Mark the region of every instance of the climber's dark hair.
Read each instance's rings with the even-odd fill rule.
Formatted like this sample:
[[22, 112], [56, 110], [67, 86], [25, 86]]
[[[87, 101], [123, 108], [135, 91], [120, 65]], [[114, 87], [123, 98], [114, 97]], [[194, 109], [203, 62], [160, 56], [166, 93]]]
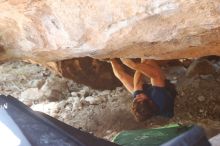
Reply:
[[134, 99], [133, 101], [131, 110], [133, 114], [134, 115], [136, 120], [140, 122], [143, 121], [144, 121], [150, 118], [154, 115], [156, 115], [159, 111], [159, 110], [154, 103], [151, 103], [153, 102], [149, 99], [150, 100], [143, 100], [142, 102], [138, 102], [138, 101]]

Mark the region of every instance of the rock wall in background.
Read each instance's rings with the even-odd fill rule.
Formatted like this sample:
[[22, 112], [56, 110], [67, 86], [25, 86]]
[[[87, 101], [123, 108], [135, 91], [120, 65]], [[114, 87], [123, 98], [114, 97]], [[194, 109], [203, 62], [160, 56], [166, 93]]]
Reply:
[[83, 57], [85, 58], [78, 58], [60, 61], [58, 62], [52, 62], [47, 64], [54, 70], [59, 73], [64, 77], [71, 79], [76, 82], [79, 83], [92, 87], [94, 89], [115, 89], [115, 87], [123, 85], [120, 82], [114, 75], [110, 64], [99, 60], [88, 57]]
[[210, 55], [220, 55], [220, 1], [214, 0], [137, 0], [107, 0], [103, 1], [97, 0], [64, 0], [60, 1], [48, 0], [0, 0], [0, 60], [13, 59], [31, 59], [40, 62], [56, 61], [60, 60], [89, 56], [95, 58], [112, 58], [117, 57], [166, 59], [185, 58], [191, 58]]

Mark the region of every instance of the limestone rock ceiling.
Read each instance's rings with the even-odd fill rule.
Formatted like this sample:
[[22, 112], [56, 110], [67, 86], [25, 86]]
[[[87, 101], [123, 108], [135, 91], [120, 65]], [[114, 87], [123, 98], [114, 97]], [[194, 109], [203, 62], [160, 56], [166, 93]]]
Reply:
[[30, 59], [43, 62], [52, 61], [56, 61], [78, 57], [82, 57], [89, 56], [95, 58], [112, 58], [116, 57], [165, 59], [188, 58], [210, 55], [220, 55], [220, 0], [128, 0], [67, 0], [0, 0], [0, 56], [1, 60], [10, 59]]

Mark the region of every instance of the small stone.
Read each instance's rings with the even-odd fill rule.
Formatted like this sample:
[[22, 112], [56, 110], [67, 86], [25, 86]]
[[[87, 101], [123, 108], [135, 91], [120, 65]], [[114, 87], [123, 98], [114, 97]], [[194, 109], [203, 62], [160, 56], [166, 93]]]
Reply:
[[59, 100], [63, 98], [64, 96], [62, 95], [67, 95], [65, 94], [69, 93], [67, 85], [67, 82], [64, 80], [55, 76], [50, 76], [45, 82], [43, 86], [41, 87], [40, 91], [50, 100]]
[[73, 107], [72, 106], [73, 110], [77, 110], [82, 109], [82, 103], [81, 103], [79, 98], [75, 98], [74, 102], [72, 103]]
[[190, 95], [193, 96], [196, 94], [193, 92], [191, 92]]
[[71, 92], [71, 96], [76, 97], [77, 97], [77, 92]]
[[202, 113], [205, 111], [202, 109], [200, 109], [199, 112]]
[[204, 80], [210, 80], [208, 81], [212, 80], [215, 80], [214, 76], [210, 74], [211, 75], [200, 75], [200, 78]]
[[68, 103], [73, 102], [74, 102], [74, 97], [67, 97], [66, 100]]
[[31, 87], [40, 89], [43, 85], [45, 82], [44, 80], [31, 80], [29, 83]]
[[183, 96], [186, 94], [183, 92], [181, 92], [180, 95]]
[[92, 96], [96, 96], [100, 94], [99, 93], [98, 94], [95, 90], [92, 94]]
[[102, 91], [100, 95], [109, 95], [111, 91], [109, 90], [106, 90]]
[[106, 133], [108, 134], [112, 133], [112, 130], [107, 130]]
[[85, 87], [84, 85], [83, 90], [88, 91], [90, 91], [90, 88], [86, 86]]
[[83, 105], [89, 105], [91, 104], [87, 101], [86, 101], [84, 97], [80, 99], [80, 103]]
[[44, 98], [41, 92], [40, 92], [38, 88], [29, 88], [27, 89], [21, 93], [21, 94], [19, 99], [23, 102], [28, 105], [29, 105], [33, 104], [31, 103], [37, 100], [43, 100]]
[[49, 90], [46, 92], [44, 92], [44, 94], [47, 98], [49, 101], [57, 101], [63, 98], [63, 97], [62, 93], [58, 90]]
[[103, 95], [95, 97], [97, 98], [102, 102], [106, 102], [107, 100], [107, 96], [104, 96]]
[[192, 118], [192, 115], [189, 113], [187, 114], [189, 118]]
[[89, 96], [85, 98], [85, 102], [86, 100], [89, 104], [96, 105], [101, 103], [102, 102], [97, 99], [97, 98], [90, 96]]
[[52, 112], [51, 111], [50, 116], [54, 117], [58, 117], [58, 112]]
[[60, 110], [58, 108], [54, 108], [56, 109], [52, 109], [54, 110], [50, 112], [53, 114], [55, 114], [59, 113]]
[[90, 94], [88, 91], [86, 91], [83, 97], [88, 97]]
[[123, 91], [123, 87], [117, 87], [116, 90], [116, 92], [120, 92], [119, 93]]
[[177, 82], [177, 80], [172, 80], [170, 81], [172, 84], [176, 84]]
[[98, 96], [96, 97], [90, 96], [86, 97], [85, 99], [89, 104], [96, 105], [101, 103], [107, 101], [107, 98], [103, 96]]
[[199, 96], [197, 99], [202, 102], [205, 101], [205, 97], [203, 96]]
[[85, 90], [80, 90], [77, 95], [78, 95], [79, 93], [80, 97], [84, 97], [84, 96], [86, 92]]
[[82, 96], [82, 97], [86, 97], [90, 95], [90, 88], [86, 86], [85, 86], [82, 88], [84, 89], [80, 91]]
[[171, 79], [176, 80], [177, 80], [177, 77], [175, 76]]
[[72, 109], [72, 104], [68, 104], [65, 108], [66, 111], [71, 111]]
[[71, 114], [67, 113], [64, 113], [63, 117], [65, 121], [66, 120], [70, 120], [72, 118]]

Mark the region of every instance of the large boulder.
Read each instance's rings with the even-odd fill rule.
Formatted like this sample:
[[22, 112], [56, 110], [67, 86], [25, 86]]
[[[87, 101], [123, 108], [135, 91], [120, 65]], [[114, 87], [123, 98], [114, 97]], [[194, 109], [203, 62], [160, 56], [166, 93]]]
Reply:
[[195, 60], [188, 68], [186, 74], [188, 77], [192, 77], [196, 75], [214, 75], [215, 73], [215, 69], [211, 62], [207, 61], [209, 60], [203, 59], [197, 59], [199, 60]]
[[216, 0], [192, 0], [188, 1], [178, 0], [109, 0], [102, 1], [98, 0], [64, 0], [60, 1], [48, 0], [39, 1], [33, 0], [0, 0], [0, 60], [13, 59], [31, 59], [40, 62], [56, 61], [78, 57], [89, 56], [95, 58], [112, 58], [117, 57], [166, 59], [185, 58], [191, 58], [209, 55], [220, 55], [220, 1]]

